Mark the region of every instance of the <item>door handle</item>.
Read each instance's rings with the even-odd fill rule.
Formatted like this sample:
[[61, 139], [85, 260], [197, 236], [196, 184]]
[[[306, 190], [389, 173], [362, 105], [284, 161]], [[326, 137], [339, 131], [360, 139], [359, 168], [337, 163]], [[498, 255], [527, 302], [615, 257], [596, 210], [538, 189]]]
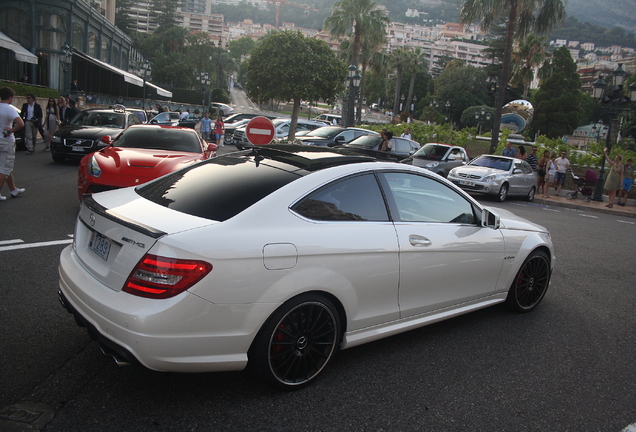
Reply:
[[410, 235], [409, 237], [409, 241], [411, 245], [416, 247], [421, 246], [429, 246], [433, 243], [427, 238], [422, 236], [416, 235]]

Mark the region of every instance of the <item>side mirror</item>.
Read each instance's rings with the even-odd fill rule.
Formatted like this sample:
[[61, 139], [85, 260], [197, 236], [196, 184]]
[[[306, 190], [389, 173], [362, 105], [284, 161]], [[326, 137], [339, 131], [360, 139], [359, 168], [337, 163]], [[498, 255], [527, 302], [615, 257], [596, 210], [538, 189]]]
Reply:
[[343, 142], [345, 141], [345, 137], [343, 136], [339, 136], [335, 138], [335, 141], [338, 142]]
[[112, 136], [107, 135], [106, 136], [102, 136], [100, 140], [103, 144], [110, 145], [111, 145], [113, 141], [111, 137]]
[[148, 123], [153, 124], [158, 124], [158, 120], [154, 119], [153, 119]]
[[500, 217], [496, 214], [492, 212], [487, 208], [483, 208], [481, 216], [481, 226], [486, 228], [499, 229], [500, 227]]
[[216, 152], [218, 151], [218, 145], [213, 143], [209, 143], [207, 147], [206, 152], [208, 155], [208, 157], [215, 156], [216, 156]]

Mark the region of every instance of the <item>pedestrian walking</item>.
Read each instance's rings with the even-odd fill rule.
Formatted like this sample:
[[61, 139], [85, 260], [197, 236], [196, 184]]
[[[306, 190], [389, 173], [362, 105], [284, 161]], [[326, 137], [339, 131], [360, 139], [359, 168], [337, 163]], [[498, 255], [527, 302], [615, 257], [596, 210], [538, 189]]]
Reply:
[[551, 185], [555, 182], [556, 168], [557, 170], [555, 161], [557, 157], [556, 153], [552, 153], [551, 157], [546, 164], [546, 174], [544, 188], [544, 198], [549, 198], [549, 192]]
[[218, 115], [217, 119], [214, 124], [214, 129], [216, 141], [216, 143], [219, 147], [223, 147], [224, 145], [222, 141], [224, 137], [224, 123], [221, 115]]
[[570, 163], [566, 156], [567, 156], [567, 151], [562, 151], [560, 158], [557, 158], [555, 162], [556, 168], [555, 180], [556, 184], [556, 196], [559, 196], [562, 187], [565, 181], [567, 171], [570, 169]]
[[538, 193], [542, 193], [547, 194], [547, 189], [545, 190], [546, 177], [547, 173], [547, 165], [550, 160], [550, 153], [548, 149], [543, 152], [543, 157], [539, 161], [537, 167], [537, 173], [538, 177], [537, 188]]
[[[2, 129], [2, 133], [0, 137], [0, 193], [5, 182], [9, 188], [11, 197], [16, 197], [25, 192], [25, 189], [16, 187], [14, 179], [13, 172], [15, 157], [15, 133], [24, 127], [24, 122], [21, 117], [17, 115], [15, 109], [11, 106], [15, 95], [14, 90], [9, 87], [0, 88], [0, 129]], [[0, 194], [0, 201], [4, 201], [8, 198]]]
[[[30, 155], [34, 153], [38, 131], [42, 128], [41, 123], [42, 125], [43, 112], [41, 106], [36, 103], [36, 97], [32, 94], [27, 94], [26, 98], [27, 102], [22, 106], [21, 117], [23, 119], [25, 127], [25, 144], [27, 148], [26, 154]], [[43, 131], [39, 133], [43, 134]]]
[[201, 126], [201, 132], [203, 139], [207, 141], [210, 139], [211, 131], [212, 120], [209, 117], [209, 112], [205, 112], [204, 117], [205, 118], [202, 118], [200, 122]]
[[59, 108], [54, 98], [49, 98], [48, 103], [45, 110], [44, 133], [44, 137], [45, 145], [43, 151], [49, 150], [53, 134], [59, 129], [61, 122]]

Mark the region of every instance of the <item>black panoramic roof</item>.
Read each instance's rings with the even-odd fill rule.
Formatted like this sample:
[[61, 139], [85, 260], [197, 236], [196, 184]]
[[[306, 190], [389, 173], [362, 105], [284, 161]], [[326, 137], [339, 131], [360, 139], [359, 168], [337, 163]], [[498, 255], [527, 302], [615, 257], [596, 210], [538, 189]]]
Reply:
[[287, 163], [296, 167], [310, 172], [334, 166], [356, 163], [377, 161], [372, 157], [359, 155], [358, 153], [350, 152], [345, 149], [338, 149], [315, 146], [301, 145], [274, 144], [265, 146], [250, 146], [251, 150], [250, 155]]

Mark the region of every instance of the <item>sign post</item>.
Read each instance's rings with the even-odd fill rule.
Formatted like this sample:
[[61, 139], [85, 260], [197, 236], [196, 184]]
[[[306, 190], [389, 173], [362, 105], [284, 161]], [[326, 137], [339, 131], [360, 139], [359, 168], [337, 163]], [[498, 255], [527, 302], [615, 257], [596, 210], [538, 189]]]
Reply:
[[262, 116], [258, 116], [249, 121], [246, 127], [246, 137], [251, 144], [256, 145], [264, 145], [268, 144], [273, 140], [275, 132], [274, 126], [270, 119]]

